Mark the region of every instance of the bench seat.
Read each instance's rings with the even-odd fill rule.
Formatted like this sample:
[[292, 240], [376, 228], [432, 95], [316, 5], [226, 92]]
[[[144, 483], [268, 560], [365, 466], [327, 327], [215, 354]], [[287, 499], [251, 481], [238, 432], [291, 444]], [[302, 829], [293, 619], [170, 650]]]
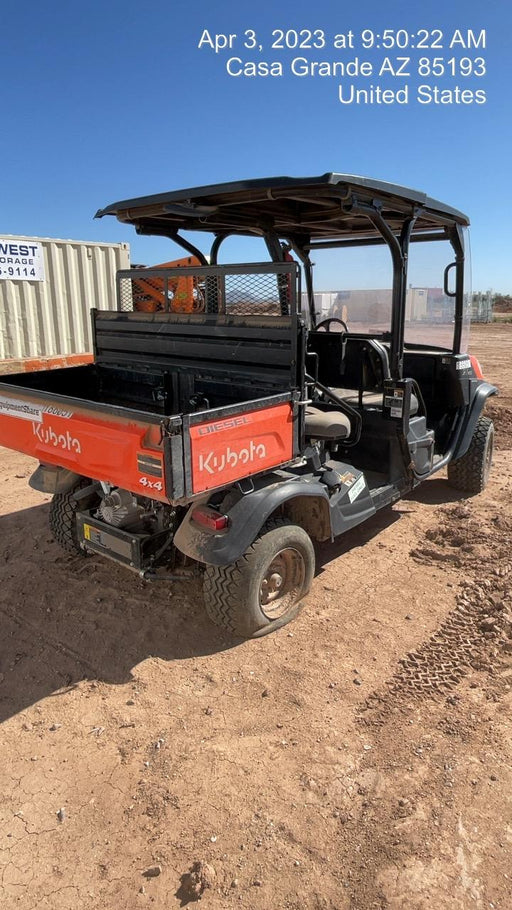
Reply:
[[[359, 401], [359, 394], [357, 390], [331, 387], [330, 390], [346, 403], [353, 407], [358, 407]], [[381, 408], [383, 401], [383, 392], [364, 391], [362, 397], [362, 401], [363, 407], [376, 408]], [[411, 394], [410, 415], [413, 416], [417, 414], [419, 406], [417, 396]]]

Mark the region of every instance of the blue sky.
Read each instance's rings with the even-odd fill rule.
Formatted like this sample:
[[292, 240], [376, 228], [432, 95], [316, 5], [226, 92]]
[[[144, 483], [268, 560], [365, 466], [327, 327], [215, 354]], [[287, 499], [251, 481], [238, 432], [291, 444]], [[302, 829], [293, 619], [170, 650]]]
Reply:
[[[133, 261], [151, 263], [181, 255], [177, 249], [161, 238], [137, 238], [133, 230], [110, 218], [93, 221], [95, 210], [119, 199], [195, 185], [277, 174], [310, 175], [333, 171], [367, 175], [421, 189], [469, 214], [472, 222], [473, 289], [512, 292], [512, 246], [510, 172], [512, 141], [511, 8], [509, 3], [427, 2], [420, 7], [409, 2], [364, 0], [358, 4], [296, 0], [288, 3], [206, 2], [130, 2], [89, 0], [84, 5], [52, 0], [3, 8], [0, 65], [2, 92], [0, 155], [4, 177], [0, 191], [0, 233], [130, 242]], [[329, 61], [368, 60], [378, 63], [386, 56], [418, 55], [418, 50], [362, 50], [361, 30], [442, 30], [444, 48], [425, 52], [448, 60], [468, 53], [446, 47], [455, 30], [486, 30], [487, 48], [469, 53], [486, 57], [486, 77], [410, 78], [411, 96], [419, 83], [487, 92], [486, 105], [343, 105], [337, 98], [339, 78], [296, 78], [287, 71], [293, 56]], [[324, 49], [280, 51], [269, 48], [273, 29], [324, 29], [328, 44]], [[284, 76], [277, 78], [228, 77], [224, 67], [229, 56], [283, 63]], [[232, 52], [215, 53], [197, 46], [203, 30], [238, 35]], [[401, 78], [361, 78], [356, 85], [404, 88]], [[354, 49], [332, 49], [331, 36], [354, 31]], [[240, 39], [246, 29], [254, 29], [264, 51], [243, 49]], [[319, 284], [337, 286], [335, 272], [320, 276]]]

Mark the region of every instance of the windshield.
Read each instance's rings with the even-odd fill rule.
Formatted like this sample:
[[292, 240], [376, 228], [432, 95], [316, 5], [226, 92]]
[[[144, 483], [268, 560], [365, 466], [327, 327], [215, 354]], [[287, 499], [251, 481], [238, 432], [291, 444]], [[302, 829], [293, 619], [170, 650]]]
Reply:
[[[316, 326], [327, 320], [336, 320], [328, 325], [329, 331], [343, 331], [345, 325], [351, 333], [377, 335], [390, 333], [392, 321], [393, 266], [390, 249], [386, 243], [371, 243], [358, 246], [343, 246], [327, 249], [311, 248]], [[409, 346], [419, 345], [453, 350], [455, 320], [455, 297], [444, 293], [444, 276], [446, 267], [455, 261], [455, 252], [449, 240], [427, 239], [410, 243], [408, 256], [404, 340]], [[237, 261], [233, 253], [239, 253], [242, 245], [246, 261], [263, 261], [268, 258], [268, 250], [262, 238], [230, 238], [221, 245], [219, 262]], [[466, 305], [470, 301], [469, 270], [469, 244], [466, 242], [465, 299]], [[461, 349], [466, 350], [469, 308], [465, 305]], [[309, 325], [309, 310], [307, 295], [303, 290], [299, 308]], [[450, 272], [450, 289], [455, 290], [455, 269]]]
[[[314, 265], [315, 307], [317, 324], [328, 318], [341, 319], [346, 323], [350, 332], [374, 334], [389, 332], [391, 325], [393, 272], [390, 251], [386, 244], [312, 251], [311, 255]], [[334, 323], [330, 331], [335, 331], [337, 327]]]
[[[455, 298], [444, 293], [444, 273], [447, 266], [454, 261], [455, 255], [451, 242], [445, 241], [410, 243], [408, 265], [405, 325], [404, 339], [406, 344], [418, 344], [452, 350], [453, 345], [455, 318]], [[450, 288], [454, 291], [455, 268], [450, 273]]]

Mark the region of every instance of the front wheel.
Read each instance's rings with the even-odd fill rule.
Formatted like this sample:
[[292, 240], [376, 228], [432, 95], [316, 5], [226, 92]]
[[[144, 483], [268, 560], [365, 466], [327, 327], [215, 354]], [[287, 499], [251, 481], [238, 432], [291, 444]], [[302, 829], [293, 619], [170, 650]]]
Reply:
[[302, 528], [283, 519], [276, 519], [268, 522], [254, 542], [236, 562], [228, 566], [206, 566], [203, 589], [206, 612], [213, 622], [236, 635], [247, 638], [257, 637], [268, 633], [286, 624], [297, 615], [301, 607], [301, 602], [310, 589], [314, 573], [315, 563], [314, 549], [310, 537]]
[[468, 450], [464, 456], [449, 464], [447, 470], [449, 483], [457, 489], [473, 494], [477, 494], [483, 491], [487, 485], [491, 469], [494, 444], [494, 426], [491, 418], [480, 416]]

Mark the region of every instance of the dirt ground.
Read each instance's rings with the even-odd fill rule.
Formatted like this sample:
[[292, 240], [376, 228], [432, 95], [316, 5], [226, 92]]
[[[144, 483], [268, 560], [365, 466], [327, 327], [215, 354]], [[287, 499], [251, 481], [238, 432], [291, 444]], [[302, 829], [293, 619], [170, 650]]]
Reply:
[[111, 563], [61, 554], [48, 529], [48, 498], [27, 487], [32, 460], [0, 449], [1, 527], [0, 544], [0, 709], [1, 713], [0, 906], [6, 910], [131, 910], [182, 907], [202, 896], [200, 907], [278, 910], [446, 910], [508, 910], [512, 905], [512, 767], [510, 759], [512, 695], [512, 324], [474, 327], [471, 348], [502, 392], [489, 409], [497, 423], [498, 445], [491, 482], [485, 494], [464, 501], [440, 476], [333, 545], [319, 548], [317, 577], [303, 613], [290, 627], [253, 642], [233, 641], [211, 625], [203, 613], [198, 579], [151, 587]]

